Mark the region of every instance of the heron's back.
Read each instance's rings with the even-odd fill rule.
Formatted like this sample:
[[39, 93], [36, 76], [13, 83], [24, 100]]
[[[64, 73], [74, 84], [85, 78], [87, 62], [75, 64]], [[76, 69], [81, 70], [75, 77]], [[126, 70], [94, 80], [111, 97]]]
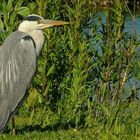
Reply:
[[27, 90], [34, 75], [36, 70], [36, 56], [35, 43], [33, 39], [27, 34], [22, 32], [17, 31], [13, 33], [4, 41], [4, 42], [2, 46], [0, 48], [0, 132], [2, 132], [6, 126], [8, 121], [10, 117], [21, 103], [25, 96], [26, 90]]

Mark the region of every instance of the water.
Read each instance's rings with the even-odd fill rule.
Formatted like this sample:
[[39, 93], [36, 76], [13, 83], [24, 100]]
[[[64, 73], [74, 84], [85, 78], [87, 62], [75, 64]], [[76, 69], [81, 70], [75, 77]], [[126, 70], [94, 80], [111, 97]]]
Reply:
[[[124, 27], [125, 25], [124, 32], [126, 32], [130, 35], [132, 35], [134, 31], [137, 35], [137, 36], [139, 39], [140, 41], [140, 11], [135, 12], [137, 13], [135, 17], [134, 21], [133, 21], [131, 16], [128, 14], [126, 14], [125, 24]], [[98, 19], [98, 17], [101, 17], [103, 23], [106, 24], [106, 17], [103, 11], [99, 11], [95, 16], [94, 20], [92, 20], [96, 23]]]
[[135, 32], [138, 39], [139, 41], [140, 39], [140, 11], [138, 14], [137, 12], [135, 19], [133, 20], [132, 21], [132, 17], [129, 15], [126, 16], [125, 28], [124, 31], [131, 35]]
[[[140, 11], [137, 11], [137, 13], [133, 21], [132, 19], [133, 18], [129, 15], [126, 16], [125, 27], [124, 31], [128, 33], [130, 35], [136, 34], [137, 40], [140, 41]], [[140, 80], [138, 80], [134, 77], [132, 77], [128, 82], [126, 85], [127, 89], [128, 88], [128, 84], [130, 88], [135, 87], [138, 89], [140, 88]], [[140, 90], [137, 90], [137, 96], [140, 100]], [[140, 51], [140, 47], [139, 45], [136, 49], [136, 51]], [[136, 61], [140, 61], [140, 60], [136, 60]]]
[[[127, 14], [125, 18], [127, 19], [125, 19], [124, 32], [126, 32], [128, 35], [133, 36], [131, 35], [136, 35], [138, 41], [140, 41], [140, 11], [137, 11], [137, 13], [133, 21], [132, 17], [128, 14]], [[127, 95], [126, 94], [124, 98], [127, 98], [125, 97], [130, 95], [132, 91], [131, 91], [133, 88], [140, 89], [140, 80], [138, 80], [134, 77], [136, 76], [132, 76], [126, 83], [124, 87], [125, 92]], [[98, 17], [101, 17], [103, 23], [106, 24], [106, 17], [103, 11], [99, 11], [95, 16], [92, 22], [94, 22], [95, 25], [98, 21]], [[140, 90], [137, 90], [137, 97], [140, 98]], [[99, 53], [101, 53], [101, 51], [100, 44], [95, 44], [100, 46], [98, 48]], [[140, 51], [140, 46], [138, 46], [136, 50], [136, 51]], [[101, 27], [98, 29], [101, 30]], [[136, 60], [136, 61], [140, 61], [140, 60]]]

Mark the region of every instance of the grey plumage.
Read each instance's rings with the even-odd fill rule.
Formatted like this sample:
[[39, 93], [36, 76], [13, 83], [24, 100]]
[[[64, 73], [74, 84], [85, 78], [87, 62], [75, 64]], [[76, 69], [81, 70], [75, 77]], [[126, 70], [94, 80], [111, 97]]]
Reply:
[[5, 127], [7, 123], [9, 118], [18, 106], [20, 102], [25, 95], [26, 92], [35, 73], [36, 65], [36, 61], [37, 57], [36, 56], [36, 52], [34, 44], [32, 40], [22, 39], [27, 36], [28, 36], [28, 34], [21, 32], [17, 31], [13, 33], [8, 37], [0, 48], [0, 131], [2, 131]]
[[0, 48], [0, 134], [4, 130], [7, 124], [10, 117], [13, 117], [16, 112], [18, 108], [22, 103], [23, 102], [26, 95], [26, 92], [30, 85], [32, 79], [35, 74], [36, 70], [37, 60], [40, 53], [42, 49], [44, 41], [43, 31], [42, 31], [44, 28], [61, 25], [67, 24], [67, 22], [60, 21], [46, 20], [41, 17], [37, 15], [32, 14], [25, 18], [25, 20], [19, 25], [18, 30], [9, 35]]

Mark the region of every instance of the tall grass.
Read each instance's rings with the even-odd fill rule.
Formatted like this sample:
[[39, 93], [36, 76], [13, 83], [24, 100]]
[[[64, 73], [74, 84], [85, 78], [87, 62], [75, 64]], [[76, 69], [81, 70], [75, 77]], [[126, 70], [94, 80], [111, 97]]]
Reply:
[[124, 2], [117, 0], [113, 0], [104, 11], [106, 23], [105, 24], [101, 16], [95, 23], [96, 11], [93, 6], [93, 1], [85, 0], [82, 1], [78, 0], [64, 1], [58, 0], [54, 1], [48, 0], [36, 0], [35, 2], [23, 0], [18, 0], [14, 1], [8, 0], [6, 1], [2, 0], [0, 7], [0, 44], [6, 37], [6, 36], [16, 29], [22, 18], [32, 13], [39, 14], [45, 18], [57, 20], [65, 20], [70, 22], [69, 26], [54, 28], [49, 28], [44, 32], [46, 41], [41, 55], [38, 64], [36, 77], [34, 79], [27, 99], [16, 115], [16, 121], [17, 127], [22, 128], [23, 131], [33, 131], [38, 125], [41, 131], [51, 129], [53, 130], [75, 128], [92, 128], [95, 130], [94, 135], [101, 139], [109, 139], [110, 136], [114, 139], [127, 137], [129, 135], [133, 138], [139, 136], [140, 124], [139, 117], [140, 119], [139, 102], [137, 99], [138, 88], [135, 84], [131, 86], [131, 78], [135, 79], [134, 82], [139, 80], [139, 60], [138, 62], [139, 52], [136, 51], [139, 46], [137, 39], [127, 35], [124, 31], [125, 15], [127, 12], [127, 7]]

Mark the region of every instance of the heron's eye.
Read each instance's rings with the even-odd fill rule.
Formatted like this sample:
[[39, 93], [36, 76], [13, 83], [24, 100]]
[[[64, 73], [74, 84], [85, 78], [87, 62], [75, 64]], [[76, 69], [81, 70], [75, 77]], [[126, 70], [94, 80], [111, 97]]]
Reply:
[[41, 20], [40, 20], [37, 21], [39, 25], [41, 22]]
[[40, 24], [45, 23], [43, 22], [45, 21], [41, 19], [37, 21], [39, 25]]

